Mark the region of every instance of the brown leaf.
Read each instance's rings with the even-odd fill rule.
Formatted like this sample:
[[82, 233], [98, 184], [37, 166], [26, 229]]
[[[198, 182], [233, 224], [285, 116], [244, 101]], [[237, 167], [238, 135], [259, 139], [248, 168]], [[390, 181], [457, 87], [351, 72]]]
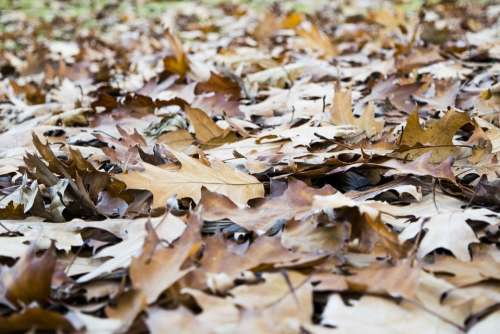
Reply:
[[218, 126], [203, 110], [197, 108], [193, 108], [186, 104], [185, 109], [184, 109], [189, 120], [195, 131], [195, 137], [202, 143], [207, 143], [215, 138], [219, 138], [225, 135], [225, 131]]
[[281, 241], [284, 247], [299, 252], [303, 252], [323, 254], [335, 254], [345, 248], [346, 244], [349, 239], [350, 231], [349, 225], [340, 223], [326, 226], [322, 226], [318, 221], [318, 216], [311, 216], [304, 220], [298, 221], [293, 221], [287, 224], [281, 236]]
[[10, 333], [29, 332], [34, 329], [39, 331], [56, 332], [60, 331], [67, 332], [73, 332], [74, 330], [72, 325], [64, 316], [57, 312], [53, 311], [45, 310], [41, 308], [28, 308], [18, 314], [14, 314], [9, 316], [0, 317], [0, 331], [3, 333]]
[[25, 218], [24, 210], [24, 206], [23, 204], [15, 203], [11, 200], [4, 208], [0, 208], [0, 219], [21, 219]]
[[165, 33], [165, 36], [169, 42], [173, 52], [173, 55], [165, 57], [163, 60], [164, 69], [167, 73], [176, 74], [183, 80], [189, 70], [189, 60], [183, 49], [182, 45], [180, 41], [177, 36], [173, 35], [168, 29]]
[[427, 271], [433, 272], [437, 275], [442, 274], [444, 279], [453, 284], [460, 287], [466, 286], [493, 279], [498, 281], [500, 278], [500, 264], [496, 258], [498, 251], [495, 247], [480, 247], [473, 247], [473, 254], [471, 262], [466, 262], [449, 256], [441, 255], [437, 256], [432, 263], [425, 264], [424, 267]]
[[262, 268], [271, 267], [275, 264], [280, 264], [284, 262], [292, 262], [301, 259], [304, 255], [291, 252], [281, 245], [278, 238], [264, 236], [257, 238], [254, 242], [249, 245], [247, 250], [242, 253], [236, 253], [235, 248], [229, 241], [225, 241], [221, 235], [210, 237], [204, 239], [205, 246], [201, 262], [201, 268], [191, 273], [187, 276], [187, 281], [193, 286], [203, 289], [207, 287], [216, 292], [223, 292], [232, 286], [232, 282], [240, 272], [257, 268]]
[[[390, 254], [396, 259], [403, 258], [406, 254], [404, 247], [402, 247], [400, 243], [397, 235], [392, 231], [384, 224], [382, 223], [380, 215], [373, 219], [371, 215], [365, 213], [363, 216], [369, 229], [373, 231], [377, 236], [377, 240], [388, 252]], [[361, 228], [364, 229], [364, 227]]]
[[352, 276], [347, 276], [346, 279], [350, 289], [355, 291], [379, 293], [387, 293], [391, 296], [396, 297], [403, 297], [411, 300], [415, 298], [416, 293], [419, 282], [418, 280], [419, 276], [420, 268], [411, 265], [410, 261], [402, 260], [395, 265], [385, 264], [375, 265], [361, 269], [356, 269]]
[[[42, 302], [46, 301], [50, 294], [51, 290], [51, 281], [54, 273], [56, 262], [53, 245], [40, 257], [36, 257], [36, 250], [32, 248], [11, 268], [7, 271], [3, 272], [1, 278], [6, 291], [6, 296], [13, 304], [18, 306], [22, 305], [26, 305], [34, 301]], [[36, 280], [32, 279], [36, 276]]]
[[208, 81], [198, 83], [195, 89], [195, 93], [199, 94], [207, 92], [213, 92], [222, 94], [229, 95], [232, 100], [236, 100], [240, 99], [241, 93], [241, 89], [238, 83], [231, 78], [222, 76], [212, 72]]
[[204, 190], [200, 204], [202, 208], [202, 217], [206, 220], [217, 220], [227, 218], [239, 225], [249, 230], [265, 232], [273, 225], [281, 220], [285, 222], [294, 218], [298, 219], [312, 208], [313, 199], [315, 195], [330, 195], [336, 191], [328, 185], [320, 189], [309, 187], [301, 181], [295, 179], [291, 179], [288, 184], [288, 188], [282, 195], [265, 200], [262, 204], [254, 208], [239, 209], [233, 202], [235, 198], [228, 194], [232, 199]]

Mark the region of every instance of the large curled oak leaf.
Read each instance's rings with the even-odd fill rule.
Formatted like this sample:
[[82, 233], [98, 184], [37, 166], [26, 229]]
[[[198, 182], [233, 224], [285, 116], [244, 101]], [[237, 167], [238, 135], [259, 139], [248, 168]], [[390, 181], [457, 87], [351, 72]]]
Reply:
[[382, 132], [384, 127], [384, 122], [375, 118], [375, 112], [374, 105], [369, 102], [360, 118], [356, 118], [352, 111], [352, 92], [351, 88], [343, 89], [338, 81], [335, 85], [335, 92], [332, 106], [330, 107], [331, 121], [337, 125], [351, 125], [362, 130], [370, 137]]
[[35, 248], [30, 248], [26, 254], [9, 270], [4, 272], [1, 277], [3, 287], [5, 288], [5, 295], [10, 302], [17, 306], [26, 305], [34, 301], [40, 302], [46, 300], [50, 294], [52, 277], [54, 273], [56, 264], [56, 258], [54, 252], [53, 245], [42, 256], [37, 257]]
[[168, 199], [175, 195], [179, 198], [189, 197], [198, 202], [201, 196], [201, 189], [203, 186], [211, 191], [220, 193], [230, 197], [237, 204], [243, 206], [251, 199], [264, 196], [264, 187], [255, 177], [233, 169], [222, 162], [216, 161], [211, 162], [211, 167], [207, 166], [198, 160], [190, 157], [180, 152], [170, 151], [181, 164], [180, 169], [173, 170], [168, 167], [162, 166], [155, 166], [150, 164], [144, 163], [144, 171], [136, 171], [124, 174], [118, 174], [115, 177], [126, 184], [128, 188], [150, 190], [153, 194], [153, 201], [152, 208], [158, 208], [163, 207]]
[[[456, 132], [463, 126], [471, 121], [469, 117], [466, 113], [453, 110], [449, 110], [440, 120], [434, 121], [428, 125], [426, 129], [422, 128], [419, 122], [419, 117], [418, 112], [412, 113], [408, 119], [400, 140], [400, 145], [405, 146], [411, 149], [401, 153], [405, 158], [413, 160], [421, 155], [430, 151], [432, 152], [431, 162], [440, 162], [456, 154], [457, 148], [453, 146], [452, 139]], [[421, 148], [417, 147], [420, 145], [424, 146]]]

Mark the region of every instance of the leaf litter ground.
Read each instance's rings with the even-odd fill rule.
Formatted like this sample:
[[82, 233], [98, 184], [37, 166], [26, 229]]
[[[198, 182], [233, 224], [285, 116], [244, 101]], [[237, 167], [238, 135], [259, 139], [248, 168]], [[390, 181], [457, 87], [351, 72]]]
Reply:
[[71, 2], [9, 3], [0, 17], [0, 331], [4, 332], [159, 333], [391, 333], [496, 333], [500, 325], [500, 125], [499, 6], [492, 1], [357, 1], [315, 2], [286, 1], [278, 5], [174, 2], [96, 2], [90, 8]]

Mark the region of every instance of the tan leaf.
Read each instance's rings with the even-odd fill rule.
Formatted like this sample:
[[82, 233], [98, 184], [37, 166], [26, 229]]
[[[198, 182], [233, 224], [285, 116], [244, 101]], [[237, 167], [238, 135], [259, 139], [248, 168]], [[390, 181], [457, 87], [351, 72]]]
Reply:
[[455, 285], [461, 286], [471, 285], [483, 281], [491, 279], [500, 280], [500, 263], [494, 255], [499, 256], [499, 250], [494, 246], [492, 247], [477, 247], [473, 248], [473, 254], [471, 262], [465, 262], [452, 257], [443, 255], [437, 256], [433, 262], [425, 265], [425, 269], [436, 274], [445, 274], [443, 278]]
[[266, 274], [262, 276], [265, 280], [262, 284], [240, 286], [232, 290], [233, 302], [237, 305], [241, 305], [245, 310], [241, 315], [242, 319], [237, 332], [250, 333], [300, 333], [304, 325], [311, 324], [311, 316], [313, 312], [312, 287], [307, 276], [291, 271], [283, 273]]
[[280, 220], [286, 221], [293, 218], [300, 219], [302, 215], [306, 213], [311, 209], [315, 195], [329, 195], [335, 192], [333, 188], [327, 185], [320, 189], [316, 189], [308, 186], [303, 182], [292, 178], [289, 182], [287, 190], [280, 196], [271, 198], [266, 200], [259, 206], [252, 208], [239, 208], [234, 203], [238, 203], [232, 195], [225, 194], [227, 197], [212, 193], [208, 191], [203, 192], [203, 197], [201, 202], [202, 210], [202, 217], [206, 220], [215, 220], [227, 218], [246, 229], [262, 233], [266, 231], [273, 225]]
[[205, 245], [202, 259], [200, 260], [201, 268], [192, 273], [188, 274], [187, 278], [193, 285], [202, 289], [209, 287], [212, 291], [219, 292], [223, 292], [233, 286], [232, 282], [241, 272], [263, 266], [270, 266], [288, 261], [292, 263], [303, 258], [302, 254], [293, 253], [281, 245], [278, 238], [274, 237], [261, 236], [249, 245], [247, 250], [243, 253], [239, 254], [231, 250], [235, 245], [223, 239], [224, 238], [220, 235], [203, 239]]
[[149, 309], [147, 313], [146, 325], [152, 334], [161, 334], [172, 331], [174, 328], [176, 333], [183, 334], [193, 334], [191, 333], [209, 334], [213, 333], [210, 324], [203, 324], [198, 318], [194, 316], [192, 312], [181, 306], [180, 308], [173, 310], [167, 310], [156, 307]]
[[113, 319], [117, 319], [121, 321], [122, 325], [119, 331], [123, 333], [127, 331], [139, 313], [144, 310], [147, 305], [146, 301], [146, 297], [141, 291], [135, 290], [130, 290], [120, 295], [113, 305], [108, 305], [105, 309], [106, 314], [109, 318]]
[[299, 252], [309, 252], [323, 254], [334, 254], [344, 249], [346, 243], [349, 239], [350, 229], [348, 224], [335, 224], [332, 226], [320, 226], [315, 216], [312, 216], [307, 219], [299, 221], [293, 221], [287, 224], [284, 231], [281, 236], [281, 241], [284, 247]]
[[420, 217], [419, 221], [411, 224], [400, 234], [399, 238], [404, 241], [416, 237], [422, 230], [426, 231], [418, 250], [418, 254], [421, 258], [436, 249], [441, 247], [447, 249], [451, 252], [459, 259], [463, 261], [470, 261], [469, 244], [480, 242], [473, 230], [467, 223], [467, 221], [480, 221], [492, 224], [498, 222], [499, 216], [486, 208], [476, 209], [469, 208], [464, 210], [459, 209], [456, 211], [442, 211], [434, 215], [426, 217]]
[[329, 299], [326, 307], [323, 312], [321, 324], [325, 325], [334, 326], [339, 333], [355, 333], [366, 332], [378, 334], [397, 333], [414, 333], [425, 332], [430, 328], [440, 333], [451, 334], [459, 334], [463, 332], [458, 328], [444, 320], [426, 311], [419, 306], [408, 302], [397, 303], [386, 299], [370, 296], [365, 296], [358, 300], [351, 300], [348, 305], [344, 303], [339, 295], [332, 295]]
[[296, 32], [298, 36], [302, 37], [306, 43], [307, 47], [308, 47], [318, 52], [326, 59], [332, 58], [338, 54], [338, 52], [328, 36], [323, 32], [315, 25], [311, 24], [310, 28], [307, 30], [303, 28], [296, 28]]
[[170, 31], [166, 31], [165, 36], [169, 42], [173, 52], [173, 55], [165, 57], [163, 61], [164, 68], [166, 72], [179, 75], [180, 79], [184, 79], [186, 75], [189, 70], [189, 60], [183, 49], [180, 41], [177, 36], [173, 35]]
[[186, 104], [184, 109], [191, 125], [192, 125], [195, 131], [195, 137], [202, 143], [206, 143], [216, 138], [222, 137], [226, 132], [218, 126], [203, 110], [197, 108], [193, 108]]
[[440, 162], [451, 156], [455, 155], [457, 151], [452, 142], [453, 137], [460, 128], [471, 121], [469, 117], [466, 113], [457, 111], [453, 109], [447, 112], [443, 118], [429, 123], [426, 129], [422, 128], [419, 122], [418, 112], [413, 112], [409, 117], [400, 139], [400, 144], [411, 148], [415, 147], [419, 144], [425, 146], [432, 146], [428, 148], [417, 148], [402, 152], [401, 155], [408, 159], [412, 160], [425, 153], [431, 151], [432, 153], [431, 162]]
[[352, 125], [364, 131], [368, 137], [371, 137], [382, 132], [384, 126], [384, 122], [375, 118], [375, 111], [373, 103], [369, 102], [364, 110], [363, 114], [358, 118], [355, 117], [352, 111], [352, 93], [351, 88], [343, 90], [338, 81], [335, 86], [335, 91], [333, 103], [330, 108], [331, 120], [335, 125]]
[[147, 225], [148, 231], [148, 235], [143, 247], [141, 255], [132, 259], [129, 272], [133, 287], [144, 295], [148, 304], [155, 302], [159, 295], [178, 280], [189, 272], [193, 268], [181, 269], [182, 265], [189, 256], [192, 248], [198, 242], [199, 236], [199, 229], [193, 221], [178, 241], [176, 241], [171, 245], [165, 247], [161, 242], [151, 225]]
[[376, 265], [361, 269], [355, 269], [352, 276], [347, 276], [346, 279], [350, 288], [356, 291], [378, 293], [383, 292], [395, 297], [403, 297], [407, 299], [414, 299], [418, 285], [418, 281], [420, 268], [411, 265], [410, 260], [403, 260], [394, 265], [384, 264]]
[[125, 183], [128, 188], [150, 190], [153, 194], [153, 208], [163, 207], [168, 199], [176, 194], [178, 198], [190, 197], [197, 203], [201, 196], [201, 189], [203, 186], [212, 191], [221, 193], [231, 197], [237, 205], [245, 205], [250, 199], [264, 196], [264, 186], [254, 177], [233, 169], [224, 163], [217, 161], [211, 162], [211, 167], [206, 166], [199, 161], [180, 152], [170, 151], [181, 164], [181, 168], [177, 170], [166, 169], [161, 166], [155, 166], [145, 163], [144, 170], [140, 172], [136, 171], [125, 174], [118, 174], [115, 177]]
[[161, 135], [157, 138], [157, 144], [164, 144], [177, 151], [183, 151], [188, 148], [192, 143], [193, 145], [194, 140], [193, 136], [186, 130], [178, 130], [169, 132]]

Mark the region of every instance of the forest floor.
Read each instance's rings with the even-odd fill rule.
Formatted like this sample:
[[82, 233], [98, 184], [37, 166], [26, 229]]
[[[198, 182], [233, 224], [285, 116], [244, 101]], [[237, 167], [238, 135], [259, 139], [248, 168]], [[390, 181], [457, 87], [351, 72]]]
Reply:
[[494, 1], [384, 0], [286, 1], [270, 6], [267, 1], [92, 1], [84, 7], [77, 1], [0, 1], [0, 332], [159, 333], [293, 333], [326, 334], [349, 333], [497, 333], [500, 325], [500, 8]]

